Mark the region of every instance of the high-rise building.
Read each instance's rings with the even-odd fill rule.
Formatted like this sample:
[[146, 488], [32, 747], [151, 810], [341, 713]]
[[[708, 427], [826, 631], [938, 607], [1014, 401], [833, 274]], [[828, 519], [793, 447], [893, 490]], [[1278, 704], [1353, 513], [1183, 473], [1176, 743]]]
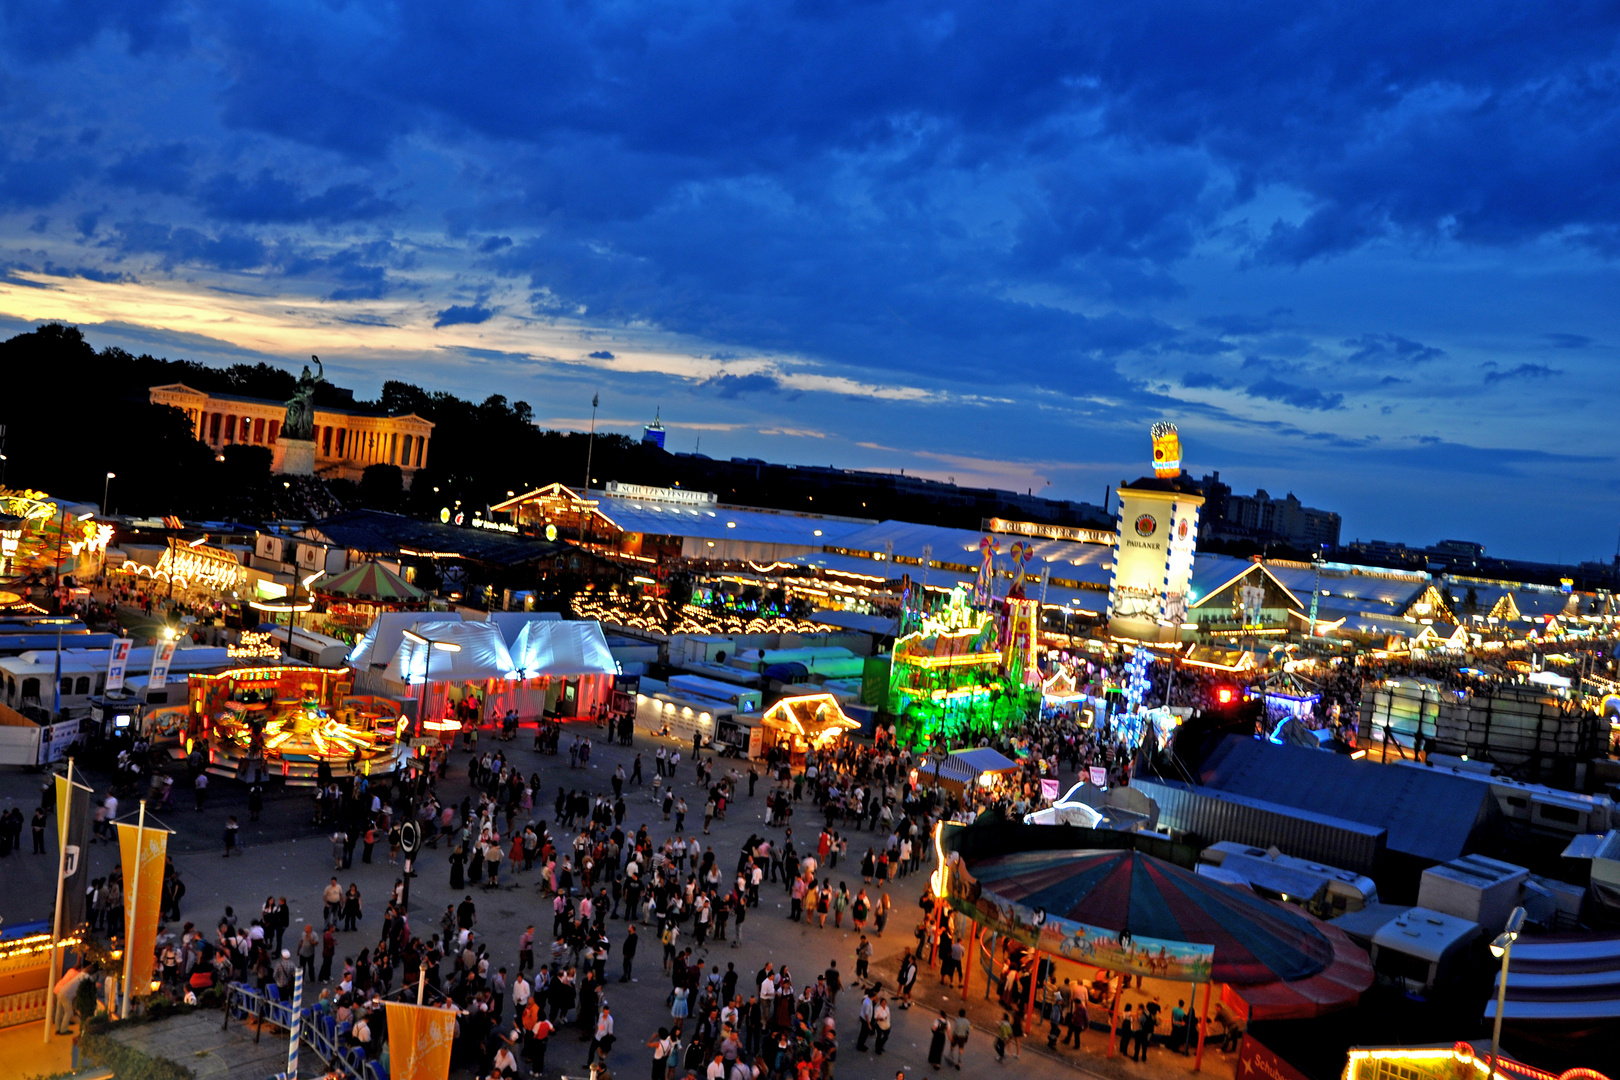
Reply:
[[651, 444], [662, 450], [665, 446], [666, 431], [659, 419], [659, 413], [655, 411], [655, 420], [650, 424], [645, 426], [641, 442], [645, 444]]
[[1229, 486], [1221, 482], [1218, 472], [1203, 478], [1202, 485], [1208, 501], [1201, 535], [1212, 540], [1253, 540], [1261, 543], [1280, 542], [1302, 550], [1311, 551], [1338, 545], [1342, 522], [1340, 514], [1303, 505], [1291, 491], [1284, 498], [1275, 498], [1262, 488], [1253, 495], [1233, 495]]

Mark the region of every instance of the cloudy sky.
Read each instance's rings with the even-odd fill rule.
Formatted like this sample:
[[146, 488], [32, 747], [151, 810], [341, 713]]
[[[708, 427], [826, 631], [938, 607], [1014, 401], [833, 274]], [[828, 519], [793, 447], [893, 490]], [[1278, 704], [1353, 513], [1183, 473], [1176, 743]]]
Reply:
[[1100, 501], [1104, 486], [1145, 471], [1151, 422], [1178, 422], [1190, 470], [1342, 511], [1346, 538], [1478, 539], [1500, 554], [1571, 560], [1612, 555], [1620, 517], [1615, 434], [1620, 236], [1620, 18], [1610, 3], [1280, 4], [793, 2], [184, 3], [165, 0], [0, 0], [0, 333], [56, 318], [80, 323], [94, 343], [213, 361], [323, 357], [334, 380], [370, 395], [391, 376], [480, 398], [494, 392], [530, 401], [547, 425], [582, 426], [599, 389], [605, 426], [633, 433], [660, 408], [674, 449], [911, 472]]

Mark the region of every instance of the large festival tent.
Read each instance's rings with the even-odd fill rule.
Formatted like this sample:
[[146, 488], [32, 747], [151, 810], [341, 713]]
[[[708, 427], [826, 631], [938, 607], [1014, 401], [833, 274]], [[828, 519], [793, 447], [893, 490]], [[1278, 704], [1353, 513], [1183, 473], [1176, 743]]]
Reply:
[[[610, 700], [617, 667], [597, 621], [566, 621], [532, 615], [528, 619], [472, 622], [437, 615], [405, 624], [383, 626], [350, 654], [361, 683], [360, 662], [368, 664], [367, 674], [394, 696], [417, 699], [425, 693], [427, 718], [439, 719], [471, 697], [485, 716], [516, 710], [521, 721], [545, 714], [587, 715]], [[380, 673], [376, 668], [383, 647], [394, 641], [393, 652]]]

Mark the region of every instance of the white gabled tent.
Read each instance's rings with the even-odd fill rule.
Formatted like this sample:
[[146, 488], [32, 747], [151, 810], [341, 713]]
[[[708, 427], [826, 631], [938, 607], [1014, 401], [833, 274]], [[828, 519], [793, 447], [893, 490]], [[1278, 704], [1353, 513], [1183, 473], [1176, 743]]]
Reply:
[[462, 622], [460, 613], [385, 612], [380, 614], [348, 655], [348, 663], [360, 672], [387, 667], [395, 657], [403, 638], [404, 631], [419, 623], [434, 622]]
[[[433, 641], [434, 647], [402, 635], [394, 656], [388, 664], [386, 677], [391, 680], [414, 685], [420, 684], [426, 676], [428, 682], [503, 680], [517, 678], [517, 671], [498, 626], [492, 623], [435, 620], [417, 622], [410, 628], [414, 634]], [[456, 649], [438, 647], [440, 643], [451, 645]]]
[[[612, 700], [613, 679], [618, 669], [597, 621], [562, 621], [544, 614], [498, 613], [503, 617], [479, 622], [465, 621], [455, 614], [385, 613], [351, 654], [357, 688], [405, 699], [426, 699], [428, 718], [442, 718], [470, 696], [480, 703], [480, 714], [487, 718], [515, 709], [523, 721], [540, 715], [588, 716], [607, 706]], [[433, 648], [405, 636], [407, 631], [435, 642]], [[441, 647], [441, 642], [459, 647], [455, 650]], [[392, 652], [382, 652], [392, 642]]]
[[610, 652], [599, 623], [595, 621], [556, 621], [536, 619], [525, 624], [519, 632], [511, 650], [514, 664], [524, 678], [544, 676], [614, 675], [618, 673], [617, 664]]

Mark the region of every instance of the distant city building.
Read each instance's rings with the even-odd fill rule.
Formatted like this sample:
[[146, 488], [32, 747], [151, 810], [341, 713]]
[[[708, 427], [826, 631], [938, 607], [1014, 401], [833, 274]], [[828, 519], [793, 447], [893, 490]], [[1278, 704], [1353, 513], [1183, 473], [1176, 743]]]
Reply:
[[642, 438], [643, 443], [654, 445], [661, 450], [665, 448], [666, 432], [660, 421], [656, 412], [655, 419], [651, 424], [645, 426]]
[[[315, 474], [324, 478], [358, 481], [368, 465], [389, 464], [400, 466], [405, 487], [409, 488], [417, 470], [428, 462], [428, 444], [435, 424], [413, 414], [397, 416], [317, 405], [314, 412]], [[271, 400], [209, 393], [179, 383], [149, 388], [151, 403], [179, 408], [190, 419], [194, 436], [217, 453], [231, 445], [257, 445], [273, 449], [279, 437], [286, 410], [285, 403]]]
[[1301, 550], [1311, 551], [1337, 547], [1342, 523], [1341, 515], [1333, 512], [1303, 505], [1292, 492], [1279, 500], [1261, 488], [1253, 495], [1234, 495], [1229, 485], [1222, 483], [1217, 472], [1203, 478], [1202, 485], [1206, 494], [1206, 507], [1201, 535], [1212, 540], [1253, 540], [1261, 543], [1280, 542]]

